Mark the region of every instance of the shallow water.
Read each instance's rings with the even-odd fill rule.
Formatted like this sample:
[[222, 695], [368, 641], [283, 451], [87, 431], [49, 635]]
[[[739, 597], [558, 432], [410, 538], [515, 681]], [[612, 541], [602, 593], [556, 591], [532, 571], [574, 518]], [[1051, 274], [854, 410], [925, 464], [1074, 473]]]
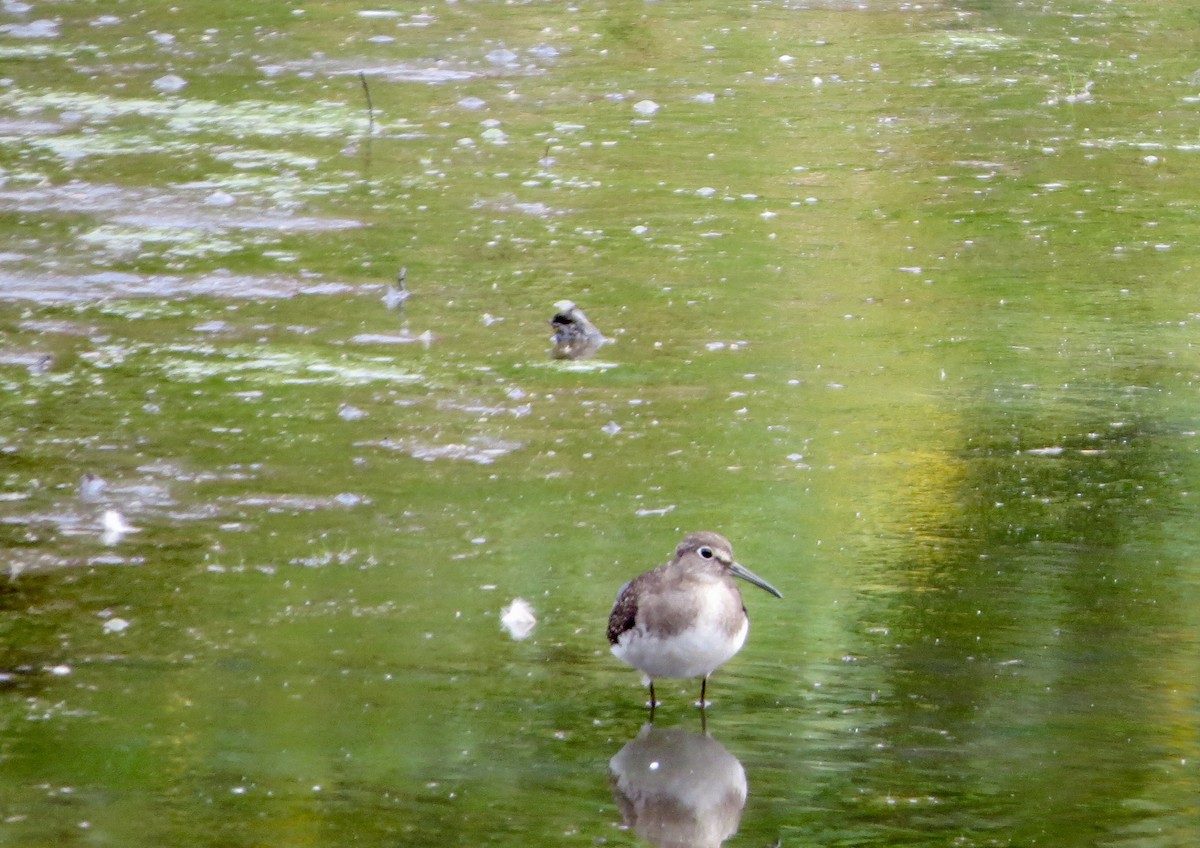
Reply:
[[[1197, 183], [1195, 17], [1186, 3], [1101, 4], [691, 3], [255, 7], [200, 1], [184, 9], [6, 3], [0, 10], [0, 534], [8, 576], [0, 579], [0, 842], [21, 846], [506, 843], [1175, 846], [1194, 842], [1198, 813], [1197, 355], [1193, 347]], [[730, 536], [741, 560], [782, 590], [784, 601], [745, 587], [753, 628], [745, 650], [712, 678], [703, 722], [695, 682], [663, 682], [653, 729], [637, 675], [610, 656], [602, 633], [617, 587], [668, 556], [683, 532], [706, 527]], [[548, 320], [562, 298], [578, 301], [612, 341], [586, 363], [551, 362]], [[500, 620], [516, 597], [537, 617], [529, 637], [515, 640]], [[401, 265], [414, 295], [397, 310], [382, 302]]]

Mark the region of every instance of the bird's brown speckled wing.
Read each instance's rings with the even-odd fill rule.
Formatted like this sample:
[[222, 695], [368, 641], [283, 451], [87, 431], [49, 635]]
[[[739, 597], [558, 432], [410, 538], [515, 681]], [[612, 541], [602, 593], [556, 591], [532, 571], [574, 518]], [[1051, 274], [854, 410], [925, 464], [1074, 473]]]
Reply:
[[636, 593], [630, 590], [632, 586], [632, 580], [620, 592], [611, 614], [607, 631], [607, 636], [610, 644], [617, 644], [621, 635], [634, 627], [637, 613], [637, 606]]

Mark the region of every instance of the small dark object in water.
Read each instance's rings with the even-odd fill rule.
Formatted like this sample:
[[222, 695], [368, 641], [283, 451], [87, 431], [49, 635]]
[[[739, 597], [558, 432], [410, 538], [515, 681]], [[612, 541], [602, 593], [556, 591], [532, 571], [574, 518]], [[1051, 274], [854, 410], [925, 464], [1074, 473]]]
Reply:
[[398, 273], [394, 284], [388, 289], [383, 298], [383, 302], [388, 309], [399, 309], [410, 298], [412, 293], [408, 290], [405, 283], [407, 274], [407, 267], [402, 267]]
[[551, 354], [553, 358], [575, 360], [592, 356], [607, 340], [597, 328], [589, 321], [584, 313], [571, 301], [564, 300], [555, 304], [557, 312], [550, 322], [555, 331], [552, 340], [554, 344]]

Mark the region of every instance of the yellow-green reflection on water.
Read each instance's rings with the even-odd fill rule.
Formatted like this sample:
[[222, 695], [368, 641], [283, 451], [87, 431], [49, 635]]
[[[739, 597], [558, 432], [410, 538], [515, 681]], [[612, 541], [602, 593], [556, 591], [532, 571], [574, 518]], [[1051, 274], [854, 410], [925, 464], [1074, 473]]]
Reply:
[[[449, 4], [386, 9], [340, 3], [270, 8], [207, 2], [141, 11], [56, 5], [54, 26], [5, 30], [0, 159], [0, 535], [11, 580], [0, 583], [0, 841], [8, 845], [640, 843], [635, 800], [613, 792], [621, 754], [649, 738], [711, 763], [721, 798], [747, 784], [744, 810], [706, 820], [733, 844], [1177, 845], [1193, 834], [1197, 778], [1194, 269], [1195, 265], [1195, 22], [1186, 3], [1016, 4]], [[682, 530], [718, 529], [786, 601], [746, 596], [753, 625], [747, 648], [711, 679], [706, 744], [691, 682], [660, 684], [655, 734], [645, 730], [644, 688], [606, 649], [603, 625], [618, 586], [669, 555]], [[549, 362], [549, 318], [561, 298], [575, 299], [613, 342], [586, 368]], [[538, 621], [529, 639], [511, 640], [499, 620], [514, 597], [528, 600]], [[398, 311], [380, 302], [401, 264], [415, 295]], [[138, 529], [105, 544], [106, 509]], [[85, 472], [109, 483], [95, 498], [77, 493]], [[0, 25], [29, 23], [14, 3]]]

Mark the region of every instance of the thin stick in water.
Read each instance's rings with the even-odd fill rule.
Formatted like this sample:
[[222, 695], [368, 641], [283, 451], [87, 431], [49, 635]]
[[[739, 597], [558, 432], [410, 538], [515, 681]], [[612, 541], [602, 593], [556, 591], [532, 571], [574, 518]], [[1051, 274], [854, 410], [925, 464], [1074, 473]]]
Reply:
[[372, 100], [367, 80], [365, 73], [360, 71], [359, 76], [360, 82], [365, 95], [368, 110], [369, 128], [369, 135], [373, 135], [374, 129], [374, 117]]

